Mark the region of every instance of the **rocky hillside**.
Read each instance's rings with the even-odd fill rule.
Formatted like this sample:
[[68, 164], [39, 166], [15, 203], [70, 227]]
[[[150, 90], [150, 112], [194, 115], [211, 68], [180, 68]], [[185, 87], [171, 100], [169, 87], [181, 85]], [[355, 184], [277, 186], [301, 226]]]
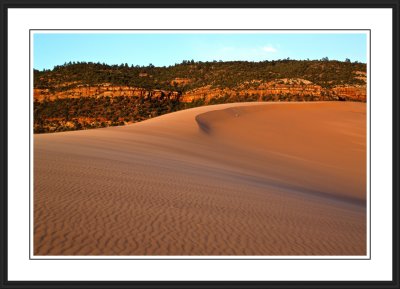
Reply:
[[230, 102], [257, 101], [366, 101], [366, 64], [360, 63], [329, 61], [308, 61], [280, 60], [278, 61], [252, 62], [200, 62], [188, 61], [168, 67], [155, 67], [151, 65], [145, 67], [122, 65], [111, 66], [97, 63], [70, 63], [55, 67], [54, 70], [34, 71], [34, 129], [35, 133], [51, 132], [119, 125], [143, 120], [163, 114], [195, 106]]

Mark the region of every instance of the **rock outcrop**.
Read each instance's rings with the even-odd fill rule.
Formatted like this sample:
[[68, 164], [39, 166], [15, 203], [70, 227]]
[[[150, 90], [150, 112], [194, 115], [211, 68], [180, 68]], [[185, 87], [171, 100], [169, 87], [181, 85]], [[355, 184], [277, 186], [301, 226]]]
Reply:
[[139, 88], [124, 86], [119, 86], [100, 85], [96, 86], [81, 86], [74, 88], [65, 90], [57, 91], [52, 91], [48, 89], [34, 89], [34, 97], [35, 101], [52, 100], [70, 98], [93, 97], [118, 97], [122, 96], [131, 97], [141, 97], [145, 99], [152, 98], [160, 99], [167, 98], [174, 100], [178, 100], [181, 94], [181, 93], [177, 91], [156, 90], [147, 90], [143, 88]]
[[121, 96], [132, 97], [138, 97], [146, 99], [162, 99], [166, 98], [183, 102], [191, 102], [202, 98], [207, 104], [211, 99], [222, 97], [242, 99], [251, 96], [261, 100], [270, 97], [282, 97], [309, 100], [339, 100], [366, 101], [366, 85], [348, 85], [334, 86], [330, 88], [324, 88], [309, 81], [300, 79], [282, 79], [264, 83], [243, 83], [234, 88], [214, 88], [210, 85], [205, 86], [184, 92], [161, 90], [156, 89], [150, 90], [142, 88], [123, 86], [113, 86], [106, 84], [91, 86], [80, 86], [69, 89], [56, 89], [53, 91], [49, 89], [34, 89], [34, 97], [35, 101], [54, 100], [68, 98], [95, 97], [117, 97]]

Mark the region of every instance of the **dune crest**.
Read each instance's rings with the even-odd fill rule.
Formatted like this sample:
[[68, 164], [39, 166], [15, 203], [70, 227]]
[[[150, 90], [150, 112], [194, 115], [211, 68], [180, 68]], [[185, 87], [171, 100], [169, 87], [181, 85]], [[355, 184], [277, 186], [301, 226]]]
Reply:
[[291, 255], [366, 255], [366, 103], [317, 103], [241, 103], [205, 106], [173, 113], [128, 126], [34, 136], [34, 255]]

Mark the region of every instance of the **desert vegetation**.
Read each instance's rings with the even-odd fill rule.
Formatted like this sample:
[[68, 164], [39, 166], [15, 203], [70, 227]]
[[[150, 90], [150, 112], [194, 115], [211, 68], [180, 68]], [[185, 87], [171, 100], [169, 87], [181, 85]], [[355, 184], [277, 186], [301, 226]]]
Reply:
[[57, 66], [50, 70], [34, 70], [34, 133], [42, 133], [84, 129], [120, 125], [140, 121], [175, 111], [199, 106], [235, 102], [268, 101], [329, 101], [342, 100], [365, 101], [366, 64], [353, 62], [348, 59], [344, 62], [334, 61], [325, 58], [320, 60], [306, 60], [302, 61], [286, 59], [274, 61], [253, 62], [241, 61], [223, 62], [219, 61], [205, 62], [197, 62], [190, 60], [167, 67], [157, 67], [151, 64], [147, 66], [111, 65], [88, 62], [72, 62]]

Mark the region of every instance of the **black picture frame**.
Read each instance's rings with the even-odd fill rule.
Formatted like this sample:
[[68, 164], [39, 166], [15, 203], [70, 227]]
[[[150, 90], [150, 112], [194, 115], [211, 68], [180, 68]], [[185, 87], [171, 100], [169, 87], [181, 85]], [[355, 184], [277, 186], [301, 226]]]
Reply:
[[[399, 98], [399, 26], [400, 0], [348, 0], [330, 0], [322, 2], [315, 0], [302, 0], [298, 1], [288, 0], [260, 1], [256, 0], [244, 1], [212, 1], [206, 0], [189, 2], [181, 0], [174, 0], [166, 2], [161, 0], [140, 0], [130, 1], [118, 0], [114, 1], [102, 0], [80, 0], [62, 1], [40, 0], [0, 0], [1, 4], [0, 81], [0, 87], [2, 92], [0, 100], [1, 121], [0, 126], [0, 184], [1, 188], [0, 241], [0, 288], [384, 288], [400, 288], [399, 273], [399, 213], [400, 209], [399, 196], [399, 115], [400, 111]], [[8, 10], [11, 8], [148, 8], [300, 8], [391, 8], [393, 15], [393, 32], [392, 36], [393, 50], [393, 105], [392, 109], [393, 117], [393, 155], [392, 170], [393, 182], [392, 186], [393, 236], [392, 281], [228, 281], [95, 281], [8, 281], [8, 206], [8, 186], [7, 182], [8, 158], [8, 91], [7, 82], [8, 60]]]

